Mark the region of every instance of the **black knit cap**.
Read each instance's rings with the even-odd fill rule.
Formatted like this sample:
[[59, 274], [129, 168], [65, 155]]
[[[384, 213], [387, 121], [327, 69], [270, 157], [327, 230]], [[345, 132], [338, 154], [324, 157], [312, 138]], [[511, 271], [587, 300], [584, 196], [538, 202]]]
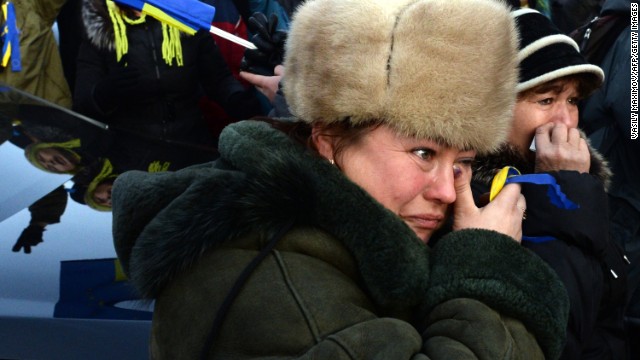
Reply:
[[516, 22], [520, 36], [519, 51], [520, 72], [518, 84], [516, 88], [519, 93], [549, 81], [572, 74], [590, 74], [596, 78], [599, 86], [604, 80], [604, 74], [601, 68], [588, 62], [579, 52], [579, 47], [575, 41], [561, 32], [547, 17], [535, 10], [526, 8], [511, 11]]

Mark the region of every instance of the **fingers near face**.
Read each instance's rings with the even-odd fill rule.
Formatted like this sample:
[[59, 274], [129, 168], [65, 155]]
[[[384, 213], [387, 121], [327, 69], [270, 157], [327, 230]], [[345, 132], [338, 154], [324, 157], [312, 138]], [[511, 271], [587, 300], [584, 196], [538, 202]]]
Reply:
[[525, 151], [529, 146], [534, 135], [537, 134], [536, 129], [546, 125], [562, 125], [566, 128], [572, 129], [577, 127], [578, 123], [578, 96], [577, 85], [576, 81], [558, 80], [550, 84], [544, 83], [538, 88], [534, 88], [520, 94], [514, 110], [514, 119], [509, 137], [509, 142]]
[[336, 164], [349, 179], [361, 187], [385, 207], [397, 215], [413, 230], [419, 238], [426, 242], [434, 232], [444, 224], [450, 206], [456, 201], [459, 183], [468, 185], [471, 174], [471, 164], [475, 156], [475, 151], [463, 151], [445, 146], [431, 140], [403, 136], [386, 126], [382, 124], [369, 131], [356, 142], [348, 144], [338, 155], [333, 150], [333, 143], [325, 141], [318, 137], [318, 150], [326, 159], [334, 159]]

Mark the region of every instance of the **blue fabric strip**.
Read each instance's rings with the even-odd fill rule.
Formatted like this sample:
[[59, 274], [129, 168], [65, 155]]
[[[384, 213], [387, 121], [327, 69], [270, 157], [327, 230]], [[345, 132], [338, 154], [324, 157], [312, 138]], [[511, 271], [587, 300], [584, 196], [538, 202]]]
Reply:
[[535, 237], [523, 236], [522, 239], [522, 241], [530, 242], [535, 243], [543, 243], [545, 242], [557, 240], [557, 239], [551, 236], [545, 236]]
[[[144, 5], [149, 4], [159, 9], [175, 20], [183, 24], [196, 30], [202, 30], [209, 31], [215, 15], [215, 7], [197, 0], [173, 0], [169, 1], [165, 0], [114, 0], [114, 2], [131, 7], [139, 11], [143, 11]], [[166, 20], [160, 19], [156, 19], [162, 22], [166, 22]]]
[[162, 0], [146, 0], [146, 2], [160, 9], [177, 20], [194, 28], [209, 31], [210, 27], [215, 15], [215, 7], [197, 0], [174, 0], [170, 1]]
[[563, 209], [572, 210], [577, 209], [580, 207], [565, 196], [561, 189], [561, 188], [557, 183], [554, 177], [548, 174], [528, 174], [524, 175], [517, 175], [506, 178], [505, 184], [514, 183], [528, 183], [542, 185], [547, 185], [548, 187], [547, 195], [551, 203], [557, 207]]
[[20, 52], [19, 31], [17, 28], [15, 10], [13, 3], [9, 2], [7, 5], [7, 17], [4, 34], [5, 40], [2, 51], [3, 56], [8, 50], [9, 44], [11, 44], [11, 56], [10, 54], [11, 69], [13, 72], [17, 72], [21, 71], [21, 59]]

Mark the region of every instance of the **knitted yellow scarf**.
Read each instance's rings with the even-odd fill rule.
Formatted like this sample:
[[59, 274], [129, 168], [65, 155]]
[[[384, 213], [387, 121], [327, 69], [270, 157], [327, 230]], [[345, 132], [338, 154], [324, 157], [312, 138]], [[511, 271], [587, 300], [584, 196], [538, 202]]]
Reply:
[[[124, 14], [122, 10], [112, 0], [106, 0], [107, 5], [110, 17], [112, 21], [114, 29], [116, 54], [119, 62], [123, 55], [128, 52], [128, 44], [126, 32], [126, 24], [133, 25], [144, 23], [147, 15], [143, 13], [138, 19], [131, 19]], [[180, 30], [161, 21], [163, 34], [162, 51], [163, 58], [168, 65], [172, 65], [173, 59], [175, 59], [177, 66], [183, 66], [183, 57], [180, 38]]]

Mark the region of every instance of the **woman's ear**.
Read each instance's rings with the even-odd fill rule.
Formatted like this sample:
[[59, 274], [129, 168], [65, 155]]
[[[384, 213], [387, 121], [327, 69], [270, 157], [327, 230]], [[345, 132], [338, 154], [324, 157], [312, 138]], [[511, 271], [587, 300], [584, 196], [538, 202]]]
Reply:
[[311, 139], [319, 154], [328, 160], [333, 160], [334, 156], [333, 141], [334, 138], [329, 134], [328, 134], [324, 128], [313, 125], [311, 135]]

